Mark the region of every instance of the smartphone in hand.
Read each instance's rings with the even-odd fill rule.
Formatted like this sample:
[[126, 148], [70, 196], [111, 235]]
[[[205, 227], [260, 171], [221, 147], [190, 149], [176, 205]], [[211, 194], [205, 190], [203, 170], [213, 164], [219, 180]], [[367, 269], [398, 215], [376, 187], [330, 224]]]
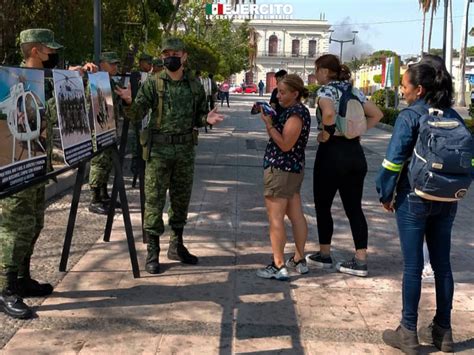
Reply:
[[277, 114], [275, 110], [266, 102], [262, 101], [258, 101], [254, 103], [251, 110], [251, 114], [257, 114], [261, 112], [268, 116], [276, 116]]

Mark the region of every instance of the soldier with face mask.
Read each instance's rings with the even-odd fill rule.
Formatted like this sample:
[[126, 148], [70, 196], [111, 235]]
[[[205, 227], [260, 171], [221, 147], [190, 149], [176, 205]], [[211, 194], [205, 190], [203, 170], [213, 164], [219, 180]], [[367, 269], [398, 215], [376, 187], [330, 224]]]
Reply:
[[[180, 261], [187, 264], [198, 264], [198, 258], [190, 253], [183, 243], [183, 230], [186, 223], [193, 181], [196, 136], [195, 133], [198, 127], [202, 127], [206, 124], [215, 124], [223, 121], [223, 116], [217, 113], [216, 108], [208, 113], [206, 96], [201, 84], [185, 66], [188, 54], [182, 40], [178, 38], [166, 38], [162, 44], [162, 58], [165, 70], [148, 78], [140, 88], [131, 109], [133, 120], [139, 121], [152, 109], [151, 118], [147, 129], [149, 136], [147, 149], [150, 155], [146, 157], [145, 182], [145, 205], [144, 228], [148, 238], [146, 265], [146, 271], [152, 274], [160, 273], [159, 256], [159, 237], [165, 232], [162, 216], [168, 189], [170, 198], [170, 207], [169, 223], [171, 227], [171, 233], [167, 259]], [[130, 90], [118, 90], [124, 100], [131, 103]]]
[[[22, 297], [37, 297], [46, 296], [52, 293], [54, 287], [48, 283], [40, 283], [32, 278], [30, 271], [30, 263], [35, 244], [44, 225], [45, 201], [45, 183], [39, 183], [0, 201], [0, 310], [13, 318], [27, 319], [32, 317], [33, 312], [23, 301]], [[30, 29], [20, 32], [20, 47], [25, 60], [23, 66], [29, 68], [54, 68], [58, 62], [58, 55], [57, 50], [63, 47], [55, 41], [53, 31], [46, 29]], [[52, 142], [52, 127], [57, 121], [56, 109], [53, 94], [53, 85], [51, 79], [45, 79], [45, 116], [42, 123], [46, 125], [47, 139], [47, 154], [48, 168], [51, 168]], [[96, 71], [96, 66], [90, 62], [85, 65], [72, 68], [81, 72], [88, 71]]]

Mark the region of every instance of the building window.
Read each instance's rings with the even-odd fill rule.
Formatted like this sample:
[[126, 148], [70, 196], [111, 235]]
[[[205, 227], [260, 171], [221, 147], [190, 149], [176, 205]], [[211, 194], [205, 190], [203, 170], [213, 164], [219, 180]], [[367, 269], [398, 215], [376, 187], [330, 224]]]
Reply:
[[311, 58], [316, 56], [316, 40], [310, 40], [309, 43], [308, 52], [308, 56]]
[[269, 47], [268, 52], [269, 56], [275, 56], [277, 55], [278, 45], [278, 40], [277, 36], [273, 34], [269, 38]]
[[296, 39], [292, 40], [292, 56], [294, 57], [298, 57], [300, 52], [300, 40]]

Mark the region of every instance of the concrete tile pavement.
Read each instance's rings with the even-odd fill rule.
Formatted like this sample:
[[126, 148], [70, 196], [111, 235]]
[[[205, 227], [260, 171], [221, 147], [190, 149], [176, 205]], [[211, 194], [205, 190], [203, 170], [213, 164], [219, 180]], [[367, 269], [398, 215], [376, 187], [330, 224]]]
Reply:
[[[188, 266], [166, 260], [167, 236], [163, 236], [161, 256], [164, 272], [156, 276], [148, 275], [142, 269], [142, 279], [133, 279], [121, 220], [117, 218], [110, 243], [97, 242], [68, 273], [56, 288], [54, 294], [37, 307], [38, 318], [24, 325], [0, 352], [4, 354], [25, 353], [60, 353], [83, 354], [111, 353], [178, 354], [395, 354], [399, 352], [385, 346], [381, 339], [381, 331], [398, 324], [401, 306], [401, 273], [402, 263], [394, 217], [381, 209], [377, 201], [374, 180], [391, 133], [375, 129], [368, 133], [363, 142], [369, 165], [363, 201], [370, 232], [370, 278], [358, 278], [329, 271], [312, 269], [308, 275], [292, 274], [290, 283], [257, 279], [255, 269], [266, 265], [271, 257], [266, 211], [263, 205], [261, 163], [267, 137], [258, 116], [249, 116], [251, 104], [259, 98], [249, 95], [231, 95], [231, 109], [221, 109], [227, 116], [225, 123], [202, 135], [196, 161], [195, 182], [185, 240], [189, 249], [201, 258], [198, 266]], [[472, 192], [460, 205], [453, 235], [452, 260], [456, 285], [453, 314], [453, 326], [458, 352], [474, 353], [473, 221], [474, 198]], [[316, 222], [312, 198], [312, 171], [316, 147], [314, 129], [307, 152], [307, 167], [302, 196], [310, 231], [307, 252], [315, 251], [317, 244]], [[336, 199], [333, 209], [335, 223], [334, 256], [338, 260], [350, 257], [353, 251], [351, 234], [340, 200]], [[433, 284], [425, 283], [420, 304], [420, 325], [426, 324], [432, 317], [435, 305]], [[129, 195], [134, 212], [132, 217], [141, 269], [147, 249], [141, 242], [137, 193], [132, 190]], [[291, 232], [288, 227], [289, 242], [286, 250], [288, 257], [293, 250]], [[425, 346], [424, 352], [435, 352], [436, 348]]]

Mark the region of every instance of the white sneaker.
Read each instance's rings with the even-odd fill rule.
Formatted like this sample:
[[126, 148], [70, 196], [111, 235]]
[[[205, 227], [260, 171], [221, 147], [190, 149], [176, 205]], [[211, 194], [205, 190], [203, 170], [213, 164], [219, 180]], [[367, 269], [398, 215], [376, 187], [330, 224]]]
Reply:
[[289, 276], [287, 268], [284, 266], [280, 267], [282, 268], [277, 268], [273, 263], [262, 269], [257, 270], [256, 274], [259, 277], [267, 279], [271, 279], [273, 278], [282, 281], [288, 280]]
[[305, 274], [309, 272], [309, 269], [307, 265], [306, 259], [304, 258], [297, 262], [295, 262], [294, 257], [293, 255], [291, 258], [287, 260], [285, 264], [287, 268], [294, 269], [299, 273], [301, 274]]

